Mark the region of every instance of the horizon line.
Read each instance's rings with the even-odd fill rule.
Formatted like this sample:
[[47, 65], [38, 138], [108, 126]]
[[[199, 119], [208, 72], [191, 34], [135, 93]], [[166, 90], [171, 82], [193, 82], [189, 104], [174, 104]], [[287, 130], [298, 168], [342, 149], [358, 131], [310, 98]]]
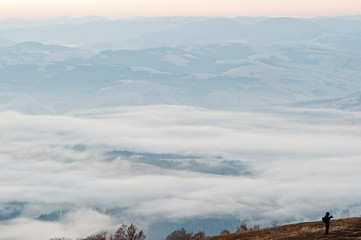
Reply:
[[305, 19], [323, 18], [352, 17], [361, 17], [361, 14], [355, 14], [345, 15], [328, 15], [306, 16], [273, 16], [259, 15], [255, 16], [249, 15], [241, 15], [231, 16], [221, 15], [217, 16], [211, 15], [170, 15], [148, 16], [142, 15], [136, 16], [114, 17], [110, 17], [99, 15], [72, 16], [68, 15], [62, 15], [51, 17], [10, 17], [0, 18], [0, 21], [13, 20], [39, 21], [46, 20], [52, 20], [64, 18], [69, 19], [76, 19], [97, 18], [101, 18], [112, 21], [126, 19], [130, 19], [153, 18], [231, 18], [229, 19], [242, 17], [247, 18], [282, 18]]

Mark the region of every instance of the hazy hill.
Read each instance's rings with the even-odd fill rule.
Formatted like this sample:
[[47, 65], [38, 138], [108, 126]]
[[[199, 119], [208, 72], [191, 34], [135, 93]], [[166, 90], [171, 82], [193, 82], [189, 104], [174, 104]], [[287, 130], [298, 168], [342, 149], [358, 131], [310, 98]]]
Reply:
[[222, 235], [210, 237], [206, 238], [206, 240], [233, 240], [246, 239], [251, 240], [255, 239], [260, 240], [305, 240], [328, 239], [348, 240], [355, 239], [361, 239], [361, 218], [348, 218], [346, 219], [339, 219], [331, 221], [330, 232], [327, 236], [324, 233], [325, 229], [324, 225], [321, 221], [300, 223], [274, 227], [251, 231], [244, 231], [227, 235]]
[[202, 42], [206, 43], [224, 41], [247, 41], [251, 43], [267, 43], [301, 41], [309, 40], [329, 33], [341, 33], [345, 34], [359, 31], [360, 20], [356, 19], [330, 18], [318, 18], [309, 20], [290, 18], [253, 18], [247, 17], [225, 18], [195, 17], [171, 17], [137, 18], [113, 20], [97, 17], [73, 19], [65, 17], [62, 17], [50, 20], [36, 20], [28, 21], [16, 19], [0, 20], [0, 37], [16, 42], [31, 41], [36, 41], [44, 43], [59, 44], [73, 46], [79, 46], [98, 50], [155, 47], [169, 45]]
[[152, 104], [172, 104], [198, 106], [216, 109], [255, 109], [335, 98], [347, 97], [360, 89], [359, 72], [360, 58], [356, 53], [336, 51], [331, 47], [332, 42], [325, 41], [324, 46], [331, 45], [323, 50], [316, 40], [309, 43], [294, 43], [266, 45], [254, 45], [236, 42], [225, 42], [202, 44], [193, 44], [134, 50], [109, 50], [96, 53], [82, 49], [29, 42], [0, 48], [0, 63], [4, 65], [0, 68], [2, 92], [4, 99], [1, 104], [1, 109], [18, 109], [27, 106], [38, 111], [42, 109], [72, 110], [86, 108]]
[[351, 18], [349, 17], [317, 17], [319, 18], [314, 18], [309, 20], [313, 22], [323, 26], [338, 33], [342, 33], [344, 34], [349, 33], [356, 32], [361, 30], [361, 19], [356, 17]]
[[228, 41], [233, 41], [240, 40], [244, 35], [245, 27], [241, 24], [231, 19], [223, 18], [216, 18], [199, 22], [189, 23], [189, 24], [165, 31], [145, 34], [135, 39], [125, 42], [125, 44], [129, 47], [131, 42], [134, 45], [130, 47], [140, 46], [143, 47], [154, 47], [167, 45], [182, 44], [195, 43], [200, 42], [207, 43], [211, 42]]
[[13, 44], [14, 44], [14, 42], [5, 38], [1, 38], [0, 36], [0, 46], [9, 46]]
[[37, 42], [25, 42], [17, 44], [11, 46], [0, 48], [0, 63], [8, 65], [15, 64], [27, 64], [36, 65], [34, 64], [46, 65], [49, 63], [53, 63], [57, 61], [62, 61], [70, 57], [86, 57], [92, 54], [90, 51], [84, 50], [77, 48], [72, 48], [59, 45], [48, 44], [44, 44]]
[[352, 33], [344, 34], [338, 34], [328, 35], [322, 36], [312, 41], [313, 44], [317, 44], [319, 47], [326, 48], [334, 50], [339, 51], [355, 54], [360, 54], [361, 52], [361, 31]]
[[337, 98], [331, 98], [313, 101], [303, 102], [296, 104], [296, 106], [299, 106], [311, 108], [330, 108], [342, 110], [346, 110], [359, 111], [361, 110], [361, 95], [360, 91], [355, 93], [348, 96]]
[[103, 49], [107, 49], [111, 46], [114, 46], [113, 42], [118, 43], [130, 39], [135, 38], [147, 33], [159, 32], [176, 28], [180, 26], [206, 19], [201, 17], [193, 17], [136, 18], [113, 20], [109, 20], [105, 18], [98, 17], [94, 17], [75, 19], [64, 17], [48, 20], [38, 20], [28, 21], [16, 19], [0, 20], [0, 37], [6, 38], [15, 42], [34, 41], [45, 43], [58, 44], [76, 46], [85, 46], [92, 47], [97, 46]]
[[[65, 111], [86, 108], [152, 104], [167, 104], [188, 105], [219, 109], [263, 109], [273, 106], [296, 105], [294, 104], [339, 106], [343, 109], [349, 109], [347, 98], [360, 89], [360, 76], [361, 31], [343, 34], [331, 27], [336, 21], [339, 27], [351, 25], [346, 32], [358, 29], [359, 18], [317, 18], [308, 20], [289, 18], [249, 18], [245, 17], [229, 18], [185, 17], [151, 18], [139, 18], [112, 20], [96, 17], [77, 19], [62, 17], [46, 22], [40, 21], [30, 21], [21, 27], [22, 20], [10, 20], [0, 21], [0, 96], [3, 100], [0, 104], [0, 109], [33, 109], [39, 111], [54, 109]], [[9, 46], [12, 41], [21, 43]], [[76, 45], [89, 49], [70, 47]], [[352, 109], [356, 109], [354, 103], [350, 102]], [[339, 98], [338, 103], [329, 103]]]
[[261, 18], [252, 19], [246, 18], [247, 19], [237, 18], [233, 19], [225, 18], [214, 18], [199, 22], [195, 22], [176, 28], [160, 32], [156, 32], [142, 35], [137, 38], [124, 42], [123, 45], [131, 47], [153, 47], [165, 45], [180, 44], [185, 44], [197, 42], [207, 43], [225, 41], [246, 41], [250, 43], [255, 43], [262, 44], [267, 43], [305, 41], [327, 34], [334, 33], [334, 31], [329, 29], [314, 22], [291, 18], [274, 18], [261, 20]]
[[326, 28], [318, 24], [313, 22], [309, 22], [304, 20], [291, 18], [271, 18], [273, 19], [268, 19], [250, 26], [248, 28], [246, 35], [250, 42], [263, 43], [288, 42], [300, 41], [304, 41], [309, 40], [327, 33], [332, 33], [333, 31]]

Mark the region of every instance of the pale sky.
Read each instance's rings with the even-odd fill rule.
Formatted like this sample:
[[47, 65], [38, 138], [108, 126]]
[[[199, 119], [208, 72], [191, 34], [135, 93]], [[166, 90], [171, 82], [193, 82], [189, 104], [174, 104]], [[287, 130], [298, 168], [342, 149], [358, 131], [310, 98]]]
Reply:
[[74, 17], [89, 16], [102, 16], [110, 18], [119, 18], [139, 16], [246, 16], [295, 17], [331, 16], [340, 15], [356, 15], [361, 14], [361, 0], [0, 0], [0, 18], [44, 18], [64, 16]]

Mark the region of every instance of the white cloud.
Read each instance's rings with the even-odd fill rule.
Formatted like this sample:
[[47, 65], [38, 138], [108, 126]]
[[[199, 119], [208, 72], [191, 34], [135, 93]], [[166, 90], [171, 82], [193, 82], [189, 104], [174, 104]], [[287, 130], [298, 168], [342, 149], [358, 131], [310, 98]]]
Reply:
[[103, 230], [114, 230], [114, 225], [110, 217], [88, 209], [77, 209], [79, 210], [68, 212], [60, 222], [47, 222], [26, 218], [19, 218], [4, 222], [0, 222], [1, 239], [26, 239], [30, 240], [49, 239], [62, 236], [69, 237], [74, 239], [87, 236]]
[[[34, 239], [48, 239], [55, 236], [85, 236], [90, 226], [115, 226], [107, 216], [85, 209], [94, 208], [126, 207], [125, 216], [141, 216], [145, 219], [168, 218], [174, 219], [188, 217], [227, 214], [236, 214], [241, 217], [260, 216], [264, 219], [285, 219], [294, 217], [299, 220], [312, 219], [315, 213], [335, 209], [343, 209], [358, 203], [361, 196], [359, 189], [360, 176], [361, 114], [357, 112], [279, 109], [273, 113], [224, 112], [181, 106], [149, 106], [107, 109], [64, 116], [48, 115], [34, 116], [11, 112], [0, 112], [0, 204], [5, 204], [12, 201], [25, 202], [21, 218], [0, 222], [0, 232], [8, 238], [22, 239], [26, 231], [33, 231]], [[254, 175], [236, 177], [167, 170], [152, 166], [121, 160], [107, 161], [101, 153], [113, 149], [145, 152], [170, 153], [222, 156], [228, 159], [248, 161]], [[59, 222], [47, 223], [29, 219], [52, 211], [81, 205], [87, 208], [70, 213]], [[81, 151], [72, 148], [77, 144], [83, 144], [87, 147]], [[82, 214], [95, 216], [88, 219], [81, 218]], [[18, 228], [17, 235], [12, 236], [10, 231]], [[90, 219], [97, 219], [89, 224]]]

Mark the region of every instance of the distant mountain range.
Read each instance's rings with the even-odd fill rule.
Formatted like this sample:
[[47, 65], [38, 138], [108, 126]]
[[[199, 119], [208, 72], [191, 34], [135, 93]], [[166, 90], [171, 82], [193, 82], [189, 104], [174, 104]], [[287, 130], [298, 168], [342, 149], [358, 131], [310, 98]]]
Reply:
[[[198, 106], [216, 109], [241, 110], [261, 110], [276, 106], [310, 105], [328, 107], [339, 107], [343, 109], [358, 109], [358, 105], [351, 96], [360, 90], [361, 84], [359, 80], [361, 61], [361, 23], [361, 17], [341, 17], [304, 19], [282, 18], [250, 18], [246, 17], [230, 18], [186, 17], [154, 18], [140, 18], [113, 20], [97, 17], [74, 19], [64, 17], [47, 21], [4, 20], [0, 22], [0, 110], [17, 110], [33, 112], [62, 112], [86, 108], [152, 104], [173, 104]], [[342, 99], [342, 104], [335, 104], [336, 99]]]
[[[311, 42], [265, 45], [255, 45], [228, 42], [180, 45], [172, 47], [163, 47], [140, 50], [110, 50], [97, 52], [74, 48], [30, 42], [0, 48], [1, 81], [0, 94], [1, 101], [0, 109], [5, 110], [13, 109], [34, 112], [61, 112], [86, 108], [154, 104], [170, 104], [200, 106], [214, 109], [245, 110], [266, 109], [273, 106], [288, 106], [301, 103], [348, 97], [360, 89], [361, 82], [359, 81], [361, 60], [358, 54], [330, 48], [332, 43], [325, 43], [325, 48], [320, 48], [319, 41]], [[341, 108], [357, 108], [354, 103], [344, 100]], [[322, 106], [335, 106], [329, 103]]]
[[[51, 44], [57, 44], [82, 47], [101, 50], [110, 49], [140, 48], [157, 47], [172, 44], [184, 44], [197, 42], [232, 41], [245, 41], [249, 43], [266, 43], [304, 41], [327, 34], [346, 34], [361, 31], [361, 19], [355, 16], [354, 18], [346, 17], [328, 17], [308, 19], [282, 18], [254, 18], [248, 17], [226, 18], [192, 17], [137, 18], [128, 19], [112, 20], [100, 17], [93, 17], [74, 19], [63, 17], [44, 21], [40, 20], [29, 21], [13, 19], [4, 20], [0, 21], [0, 37], [16, 43], [27, 41], [34, 41]], [[0, 45], [7, 45], [0, 40]]]

